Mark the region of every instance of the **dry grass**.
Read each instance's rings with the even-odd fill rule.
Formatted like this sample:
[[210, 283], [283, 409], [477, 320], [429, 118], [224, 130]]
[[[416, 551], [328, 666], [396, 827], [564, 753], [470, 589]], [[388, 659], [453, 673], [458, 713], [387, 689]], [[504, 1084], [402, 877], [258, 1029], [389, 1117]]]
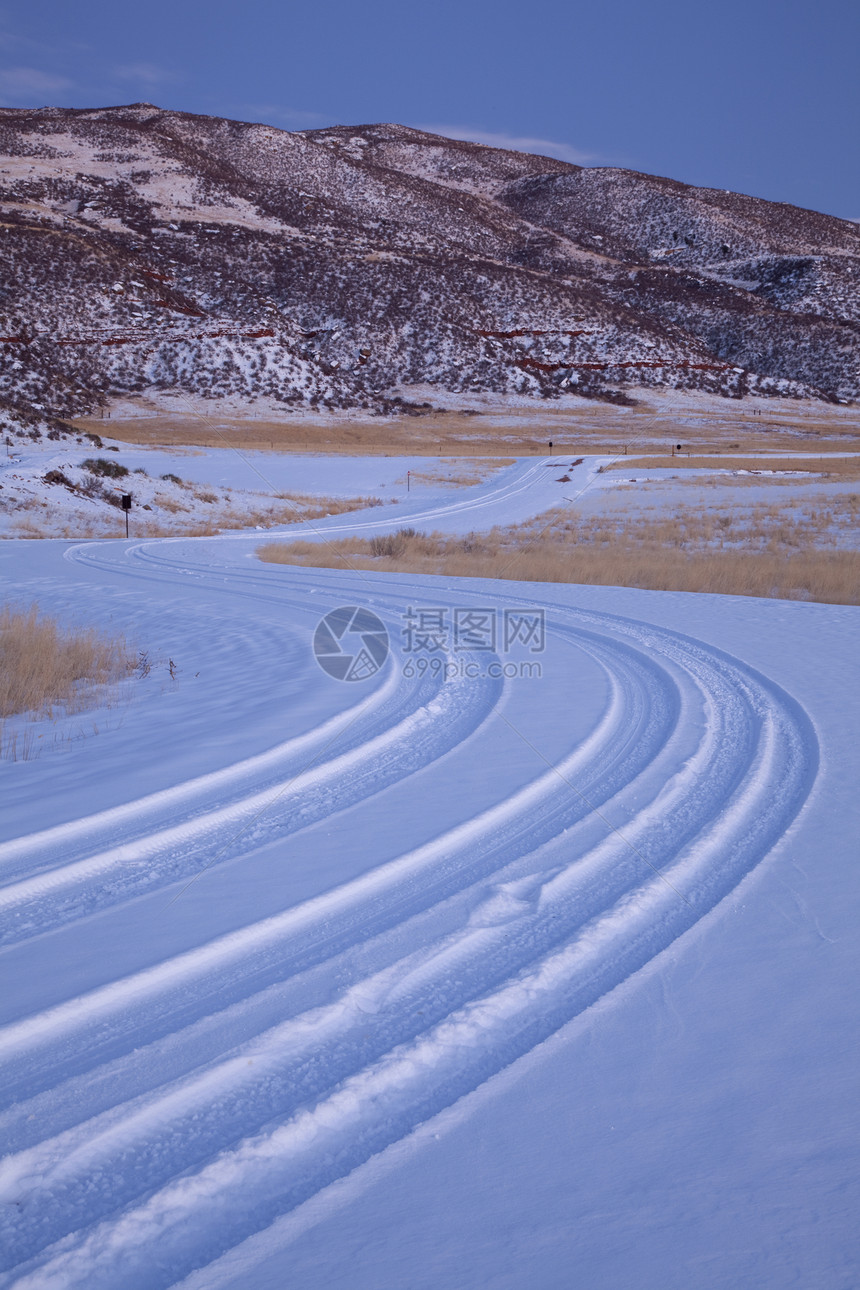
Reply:
[[121, 638], [105, 637], [94, 629], [61, 627], [54, 619], [41, 614], [36, 605], [24, 610], [7, 605], [0, 610], [0, 756], [10, 759], [26, 755], [29, 744], [26, 733], [19, 730], [8, 732], [1, 720], [25, 714], [54, 717], [59, 709], [65, 714], [79, 711], [91, 702], [94, 687], [114, 682], [129, 675], [136, 665], [127, 643]]
[[7, 605], [0, 610], [0, 718], [23, 713], [49, 714], [57, 706], [76, 711], [77, 699], [82, 695], [82, 683], [103, 684], [129, 674], [135, 664], [128, 646], [122, 638], [105, 638], [96, 629], [76, 628], [63, 629], [54, 619], [40, 614], [37, 605], [23, 611]]
[[645, 589], [719, 593], [852, 604], [860, 604], [860, 553], [834, 546], [855, 520], [857, 498], [837, 499], [810, 513], [793, 514], [777, 507], [753, 507], [748, 514], [683, 508], [668, 518], [659, 515], [578, 520], [565, 510], [552, 511], [529, 524], [461, 538], [416, 534], [410, 530], [371, 539], [347, 539], [321, 544], [305, 542], [268, 544], [258, 549], [258, 556], [267, 562], [426, 574], [637, 587]]
[[160, 510], [173, 514], [186, 513], [191, 510], [190, 505], [176, 499], [156, 493], [155, 502]]
[[107, 521], [85, 522], [57, 522], [53, 519], [41, 524], [31, 520], [16, 520], [7, 535], [12, 538], [32, 540], [53, 539], [63, 539], [74, 541], [96, 539], [125, 538], [124, 522], [111, 523]]
[[[190, 492], [179, 498], [162, 494], [156, 494], [156, 503], [162, 514], [150, 514], [141, 507], [134, 508], [130, 515], [130, 537], [147, 538], [178, 536], [213, 536], [228, 530], [282, 527], [358, 510], [385, 505], [378, 497], [335, 498], [287, 494], [278, 494], [269, 505], [243, 507], [236, 502], [220, 504], [215, 494]], [[46, 509], [43, 522], [29, 515], [14, 520], [10, 536], [29, 539], [60, 538], [72, 540], [125, 537], [125, 523], [112, 507], [85, 521], [59, 521]]]
[[108, 422], [86, 419], [73, 423], [77, 429], [97, 428], [104, 435], [121, 442], [165, 448], [177, 447], [232, 448], [245, 452], [272, 452], [323, 455], [377, 456], [403, 455], [477, 457], [546, 454], [548, 441], [554, 431], [543, 426], [540, 414], [528, 421], [517, 418], [509, 425], [500, 425], [497, 419], [440, 414], [418, 418], [355, 420], [333, 417], [325, 423], [269, 422], [238, 418], [218, 418], [217, 424], [189, 415], [181, 416], [113, 419]]
[[[473, 486], [489, 478], [497, 471], [515, 463], [516, 458], [455, 458], [447, 457], [440, 459], [439, 468], [435, 470], [410, 470], [409, 475], [412, 486], [466, 487]], [[396, 482], [405, 487], [408, 481], [405, 475]]]
[[[627, 457], [606, 466], [604, 470], [619, 471], [669, 469], [682, 472], [690, 469], [716, 471], [786, 471], [798, 474], [811, 474], [846, 482], [860, 480], [860, 457], [826, 457], [807, 455], [800, 457], [741, 457], [728, 455], [718, 457], [672, 456], [650, 456], [633, 458]], [[725, 478], [718, 481], [725, 483]]]
[[695, 556], [731, 552], [747, 555], [766, 552], [775, 556], [788, 556], [800, 551], [828, 551], [851, 543], [860, 519], [860, 493], [841, 493], [805, 499], [801, 504], [757, 502], [751, 505], [735, 503], [703, 509], [698, 506], [675, 505], [669, 514], [656, 505], [632, 514], [624, 510], [584, 518], [560, 507], [516, 528], [518, 550], [536, 543], [561, 544], [566, 547], [612, 550], [620, 545], [635, 547], [652, 554], [676, 549]]
[[[366, 455], [408, 455], [476, 457], [546, 455], [550, 439], [557, 455], [612, 454], [628, 452], [665, 454], [669, 444], [679, 443], [698, 452], [775, 452], [799, 449], [844, 452], [860, 450], [860, 433], [855, 409], [794, 400], [732, 400], [632, 389], [637, 407], [622, 407], [583, 400], [566, 406], [531, 401], [526, 405], [488, 405], [419, 416], [370, 417], [357, 414], [333, 414], [315, 419], [244, 417], [212, 407], [199, 414], [189, 408], [170, 414], [151, 404], [151, 415], [116, 414], [109, 419], [85, 418], [72, 422], [78, 429], [137, 444], [214, 447], [294, 453]], [[415, 398], [458, 398], [426, 390]], [[142, 399], [141, 412], [150, 409]]]
[[[277, 500], [270, 505], [249, 509], [233, 504], [219, 506], [213, 494], [197, 498], [207, 506], [205, 516], [169, 523], [160, 518], [142, 519], [139, 512], [132, 519], [133, 537], [186, 536], [212, 536], [224, 531], [256, 527], [269, 528], [314, 521], [325, 517], [383, 505], [382, 500], [376, 497], [340, 498], [316, 498], [299, 495], [279, 494]], [[160, 498], [159, 507], [164, 505]], [[191, 508], [184, 508], [188, 514]]]

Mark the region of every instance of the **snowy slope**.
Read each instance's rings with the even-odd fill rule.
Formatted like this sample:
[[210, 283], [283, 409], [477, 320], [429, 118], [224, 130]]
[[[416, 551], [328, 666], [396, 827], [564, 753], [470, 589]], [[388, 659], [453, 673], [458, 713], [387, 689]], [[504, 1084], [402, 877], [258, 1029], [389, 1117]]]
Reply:
[[398, 125], [366, 125], [297, 133], [137, 104], [90, 110], [0, 108], [0, 264], [5, 287], [0, 314], [0, 398], [19, 410], [36, 406], [66, 417], [144, 393], [268, 406], [278, 415], [351, 409], [400, 414], [460, 405], [473, 396], [557, 400], [572, 393], [623, 403], [639, 386], [849, 402], [858, 396], [857, 317], [860, 236], [854, 223], [789, 206], [612, 168], [585, 169], [556, 160], [444, 138]]
[[[857, 886], [850, 787], [856, 757], [844, 693], [851, 693], [859, 613], [851, 608], [622, 590], [387, 576], [261, 566], [252, 554], [260, 535], [144, 542], [3, 544], [3, 572], [12, 593], [127, 633], [153, 665], [71, 740], [1, 770], [8, 789], [0, 856], [4, 993], [2, 1005], [4, 1284], [24, 1287], [409, 1286], [851, 1285], [857, 1118], [849, 1098], [848, 988], [859, 965], [849, 910]], [[341, 605], [366, 605], [385, 621], [393, 650], [379, 673], [354, 685], [333, 680], [315, 662], [310, 643], [320, 616]], [[554, 471], [523, 462], [469, 497], [429, 506], [433, 526], [456, 532], [543, 509]], [[417, 615], [484, 613], [500, 628], [494, 652], [478, 634], [447, 655], [448, 669], [421, 668], [412, 625]], [[547, 635], [503, 645], [501, 626], [544, 612]]]

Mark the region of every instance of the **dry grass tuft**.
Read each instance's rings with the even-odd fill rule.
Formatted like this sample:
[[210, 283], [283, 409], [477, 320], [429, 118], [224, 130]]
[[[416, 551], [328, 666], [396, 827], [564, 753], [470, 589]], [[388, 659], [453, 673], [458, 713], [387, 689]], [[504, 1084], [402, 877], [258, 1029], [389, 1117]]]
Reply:
[[95, 629], [63, 628], [53, 619], [40, 614], [37, 605], [25, 610], [5, 606], [0, 612], [0, 719], [18, 714], [51, 715], [56, 707], [73, 712], [86, 703], [90, 687], [114, 681], [130, 674], [136, 664], [126, 642], [120, 638], [104, 638]]

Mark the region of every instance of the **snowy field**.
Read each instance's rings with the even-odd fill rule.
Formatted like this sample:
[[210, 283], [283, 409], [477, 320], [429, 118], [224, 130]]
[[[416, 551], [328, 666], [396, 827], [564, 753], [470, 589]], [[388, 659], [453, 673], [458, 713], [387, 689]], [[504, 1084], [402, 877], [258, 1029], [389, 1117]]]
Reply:
[[[115, 506], [124, 492], [132, 495], [131, 525], [143, 534], [153, 521], [181, 533], [185, 523], [210, 521], [217, 528], [256, 528], [298, 522], [309, 498], [339, 501], [360, 498], [388, 508], [383, 526], [426, 515], [428, 504], [448, 516], [452, 489], [470, 494], [456, 508], [457, 514], [474, 513], [481, 523], [504, 522], [509, 514], [526, 518], [560, 500], [559, 473], [545, 480], [544, 468], [561, 458], [532, 458], [518, 463], [514, 458], [461, 459], [445, 456], [323, 457], [231, 449], [163, 449], [131, 446], [105, 439], [101, 448], [86, 444], [40, 442], [19, 444], [13, 453], [0, 457], [0, 537], [117, 536], [124, 530], [124, 516]], [[117, 477], [94, 478], [90, 464], [95, 460], [124, 472]], [[605, 457], [598, 457], [581, 478], [587, 483]], [[513, 496], [522, 496], [519, 505], [511, 511]], [[493, 486], [480, 489], [480, 480]], [[496, 511], [486, 509], [492, 500]]]
[[[124, 635], [146, 665], [86, 713], [37, 722], [38, 757], [0, 764], [5, 798], [0, 846], [2, 1207], [3, 1285], [44, 1290], [187, 1290], [350, 1287], [367, 1290], [774, 1287], [845, 1289], [858, 1285], [857, 910], [856, 700], [860, 612], [856, 608], [679, 593], [342, 572], [261, 565], [258, 533], [125, 542], [5, 541], [0, 548], [4, 598]], [[382, 509], [319, 520], [318, 535], [382, 532], [405, 522], [455, 534], [528, 519], [590, 484], [602, 459], [588, 458], [564, 485], [543, 460], [521, 461], [471, 489], [435, 487]], [[391, 647], [358, 681], [334, 680], [313, 656], [322, 616], [355, 605], [381, 618]], [[399, 483], [403, 460], [353, 468], [356, 494]], [[327, 459], [299, 488], [338, 495], [346, 466]]]

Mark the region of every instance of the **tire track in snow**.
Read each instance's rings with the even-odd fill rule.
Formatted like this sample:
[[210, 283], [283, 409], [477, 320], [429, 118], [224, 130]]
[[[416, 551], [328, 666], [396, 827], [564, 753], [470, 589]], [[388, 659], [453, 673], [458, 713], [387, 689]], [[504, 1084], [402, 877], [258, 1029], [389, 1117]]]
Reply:
[[[210, 802], [222, 804], [226, 798], [257, 790], [267, 782], [277, 783], [281, 777], [295, 773], [307, 758], [319, 753], [337, 733], [349, 727], [352, 737], [339, 745], [340, 752], [351, 751], [369, 736], [363, 718], [372, 717], [380, 728], [393, 718], [378, 715], [378, 709], [392, 700], [399, 686], [395, 670], [390, 668], [382, 685], [361, 700], [303, 734], [292, 737], [265, 752], [109, 809], [0, 843], [0, 873], [6, 876], [5, 888], [17, 881], [22, 868], [29, 873], [60, 867], [92, 854], [94, 846], [105, 845], [121, 831], [126, 838], [149, 837], [156, 829], [166, 827], [172, 818], [187, 820], [210, 809]], [[413, 711], [436, 692], [429, 688], [410, 695], [407, 710]]]
[[[33, 1270], [38, 1285], [110, 1285], [121, 1260], [124, 1286], [164, 1284], [209, 1260], [368, 1158], [520, 1055], [656, 954], [712, 907], [767, 852], [797, 812], [815, 774], [815, 742], [808, 721], [785, 694], [718, 653], [670, 633], [594, 614], [575, 616], [605, 635], [604, 650], [619, 668], [618, 634], [665, 657], [661, 667], [639, 654], [641, 673], [672, 691], [667, 664], [684, 671], [703, 696], [707, 721], [699, 746], [691, 755], [673, 754], [669, 728], [616, 796], [627, 790], [637, 807], [621, 838], [610, 830], [595, 844], [587, 817], [581, 820], [582, 845], [557, 829], [543, 840], [550, 862], [534, 883], [502, 883], [483, 909], [464, 903], [465, 924], [364, 975], [332, 1003], [268, 1029], [239, 1051], [134, 1106], [123, 1107], [112, 1123], [83, 1124], [76, 1139], [47, 1144], [28, 1162], [37, 1171], [60, 1153], [52, 1186], [74, 1192], [81, 1178], [113, 1177], [109, 1162], [133, 1153], [140, 1169], [129, 1185], [145, 1198], [116, 1218], [97, 1207], [67, 1217], [70, 1247], [37, 1254]], [[530, 852], [528, 832], [492, 836], [489, 849], [501, 874]], [[133, 1264], [132, 1244], [149, 1230], [164, 1257], [164, 1280], [155, 1282]], [[361, 898], [354, 884], [347, 884], [346, 912]], [[373, 1052], [360, 1036], [372, 1016]], [[547, 798], [537, 793], [535, 819], [544, 818]], [[458, 893], [422, 891], [423, 902], [434, 895], [456, 901]], [[415, 858], [403, 857], [403, 876], [411, 878]], [[667, 883], [643, 863], [664, 865]], [[225, 1120], [233, 1141], [217, 1141]], [[230, 1107], [243, 1108], [244, 1120], [230, 1119]], [[386, 916], [405, 912], [395, 899]], [[476, 834], [493, 835], [483, 821]], [[197, 1167], [177, 1182], [173, 1175]]]
[[[0, 933], [0, 944], [12, 944], [146, 890], [195, 875], [215, 857], [223, 864], [247, 851], [285, 837], [382, 790], [454, 748], [487, 719], [499, 697], [500, 684], [489, 679], [479, 685], [456, 678], [434, 687], [423, 683], [413, 689], [408, 714], [376, 735], [363, 728], [347, 742], [354, 746], [322, 760], [318, 759], [352, 723], [339, 717], [273, 753], [249, 760], [252, 764], [207, 776], [200, 785], [156, 795], [156, 801], [117, 808], [107, 821], [82, 821], [70, 830], [64, 826], [28, 840], [26, 848], [37, 860], [40, 851], [50, 858], [50, 867], [0, 888], [0, 914], [15, 918]], [[100, 852], [62, 857], [62, 843], [71, 832], [75, 841], [98, 828], [112, 830], [133, 820], [139, 835]], [[224, 797], [236, 779], [259, 773], [265, 767], [264, 784], [225, 805], [194, 811], [193, 791]], [[171, 808], [181, 803], [180, 820], [153, 825], [152, 818], [166, 798]], [[6, 854], [20, 860], [20, 844], [10, 843], [0, 848], [0, 865]], [[150, 830], [141, 834], [138, 807], [150, 817]], [[305, 755], [315, 747], [320, 750], [316, 758]]]
[[[555, 772], [545, 773], [522, 791], [412, 854], [384, 865], [330, 893], [172, 959], [0, 1031], [9, 1060], [0, 1069], [0, 1084], [6, 1096], [16, 1096], [13, 1071], [27, 1084], [52, 1078], [52, 1046], [59, 1040], [72, 1045], [77, 1063], [93, 1053], [92, 1044], [144, 1043], [149, 1028], [170, 1027], [178, 1015], [192, 1017], [198, 990], [202, 1008], [213, 998], [242, 997], [250, 982], [278, 980], [389, 926], [394, 919], [407, 917], [450, 895], [477, 874], [498, 868], [498, 856], [518, 847], [526, 851], [535, 840], [576, 822], [591, 808], [570, 794]], [[636, 772], [650, 765], [653, 754], [678, 720], [674, 690], [661, 694], [653, 686], [643, 687], [630, 664], [629, 651], [616, 647], [615, 672], [625, 683], [616, 686], [612, 701], [590, 736], [562, 765], [567, 775], [584, 775], [583, 786], [600, 801], [623, 787]]]

